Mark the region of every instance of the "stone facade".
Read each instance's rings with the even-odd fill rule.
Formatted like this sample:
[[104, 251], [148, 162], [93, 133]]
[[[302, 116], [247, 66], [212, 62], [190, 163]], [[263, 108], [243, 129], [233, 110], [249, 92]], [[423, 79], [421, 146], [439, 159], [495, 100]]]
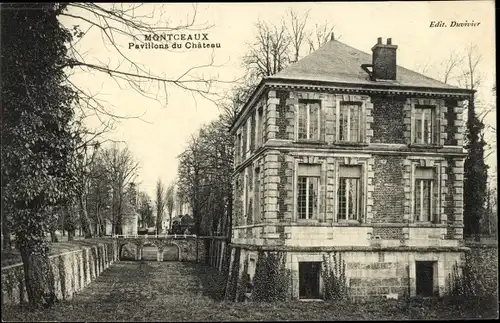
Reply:
[[[446, 278], [455, 262], [461, 263], [467, 250], [463, 245], [463, 230], [464, 122], [463, 117], [465, 94], [442, 93], [431, 88], [414, 90], [359, 88], [314, 84], [307, 81], [284, 84], [269, 84], [262, 87], [246, 104], [232, 130], [235, 135], [234, 207], [233, 216], [232, 247], [242, 250], [238, 262], [249, 261], [248, 274], [253, 275], [252, 259], [256, 259], [256, 250], [282, 251], [287, 253], [286, 265], [292, 272], [291, 297], [298, 298], [299, 262], [323, 262], [322, 257], [331, 252], [340, 252], [346, 261], [346, 273], [355, 296], [392, 295], [399, 297], [416, 294], [416, 262], [433, 262], [433, 293], [443, 295], [446, 291]], [[357, 181], [357, 216], [353, 219], [341, 217], [341, 176], [348, 169], [358, 169]], [[317, 187], [310, 186], [314, 196], [308, 203], [314, 203], [314, 211], [304, 218], [298, 211], [300, 165], [314, 165]], [[355, 127], [347, 126], [358, 134], [354, 143], [341, 140], [346, 118], [340, 112], [344, 104], [357, 106], [358, 111]], [[308, 106], [307, 115], [307, 129], [315, 128], [315, 138], [300, 138], [299, 109], [311, 102], [319, 107], [319, 113]], [[425, 205], [423, 184], [419, 184], [420, 196], [416, 187], [417, 178], [432, 182]], [[425, 124], [419, 108], [432, 110], [432, 123]], [[422, 220], [422, 210], [418, 215], [416, 209], [425, 207], [429, 209], [430, 219]], [[416, 139], [425, 136], [432, 136], [428, 143]], [[258, 121], [259, 116], [265, 119], [260, 125]]]

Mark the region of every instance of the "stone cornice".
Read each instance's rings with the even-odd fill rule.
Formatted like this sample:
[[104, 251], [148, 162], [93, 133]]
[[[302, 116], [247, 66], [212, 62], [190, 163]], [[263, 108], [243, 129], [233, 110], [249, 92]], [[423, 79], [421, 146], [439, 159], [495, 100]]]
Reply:
[[411, 156], [419, 155], [417, 156], [439, 157], [443, 158], [448, 157], [457, 157], [464, 158], [467, 154], [462, 147], [456, 146], [442, 146], [430, 148], [420, 147], [411, 147], [405, 144], [381, 144], [359, 145], [348, 146], [323, 143], [306, 143], [296, 142], [289, 140], [269, 140], [253, 154], [244, 161], [235, 167], [234, 175], [252, 163], [257, 158], [263, 154], [266, 150], [277, 150], [285, 152], [299, 152], [302, 154], [317, 154], [331, 157], [335, 157], [335, 154], [350, 154], [354, 155], [359, 154], [382, 155]]
[[419, 246], [399, 246], [395, 247], [367, 246], [332, 246], [310, 247], [274, 245], [260, 246], [247, 244], [229, 243], [232, 248], [238, 247], [253, 251], [265, 251], [298, 252], [333, 252], [337, 251], [352, 252], [378, 252], [382, 251], [391, 252], [465, 252], [470, 252], [470, 248], [464, 247], [455, 247]]

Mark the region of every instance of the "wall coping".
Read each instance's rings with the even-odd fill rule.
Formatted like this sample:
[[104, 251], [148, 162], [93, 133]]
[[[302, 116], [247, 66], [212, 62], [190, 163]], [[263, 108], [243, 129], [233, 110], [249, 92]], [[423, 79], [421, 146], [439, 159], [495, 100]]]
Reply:
[[[90, 249], [94, 246], [79, 246], [82, 248], [75, 250], [73, 250], [61, 253], [50, 255], [48, 256], [50, 260], [51, 259], [55, 257], [63, 256], [69, 254], [77, 252], [81, 252], [85, 249]], [[14, 264], [1, 267], [1, 271], [6, 270], [23, 265], [23, 262], [19, 262]], [[95, 246], [105, 245], [104, 244], [103, 242], [99, 242], [94, 245]]]

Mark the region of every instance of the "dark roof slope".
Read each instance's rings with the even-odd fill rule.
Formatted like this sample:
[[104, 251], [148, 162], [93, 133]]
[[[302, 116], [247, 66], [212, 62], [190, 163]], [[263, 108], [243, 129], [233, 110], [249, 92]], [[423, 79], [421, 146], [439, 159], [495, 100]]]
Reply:
[[444, 89], [460, 89], [402, 67], [398, 66], [396, 74], [397, 80], [393, 81], [374, 81], [370, 80], [367, 73], [361, 68], [361, 64], [372, 64], [372, 55], [351, 47], [336, 40], [331, 40], [315, 51], [276, 74], [267, 78], [268, 80], [279, 79], [285, 79], [311, 81], [336, 82], [340, 83], [389, 85], [407, 87], [426, 87]]

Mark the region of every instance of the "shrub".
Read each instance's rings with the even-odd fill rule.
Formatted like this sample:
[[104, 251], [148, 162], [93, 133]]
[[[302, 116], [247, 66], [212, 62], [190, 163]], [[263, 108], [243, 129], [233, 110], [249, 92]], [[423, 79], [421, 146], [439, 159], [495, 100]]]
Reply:
[[323, 267], [321, 273], [323, 278], [324, 284], [324, 296], [325, 300], [347, 300], [349, 296], [349, 288], [347, 283], [347, 279], [345, 275], [345, 271], [346, 265], [340, 254], [336, 252], [328, 254], [328, 258], [323, 254]]
[[259, 251], [254, 280], [254, 288], [252, 294], [252, 300], [260, 302], [268, 302], [285, 301], [289, 299], [289, 284], [291, 275], [290, 271], [285, 268], [285, 254], [281, 252], [269, 252]]

